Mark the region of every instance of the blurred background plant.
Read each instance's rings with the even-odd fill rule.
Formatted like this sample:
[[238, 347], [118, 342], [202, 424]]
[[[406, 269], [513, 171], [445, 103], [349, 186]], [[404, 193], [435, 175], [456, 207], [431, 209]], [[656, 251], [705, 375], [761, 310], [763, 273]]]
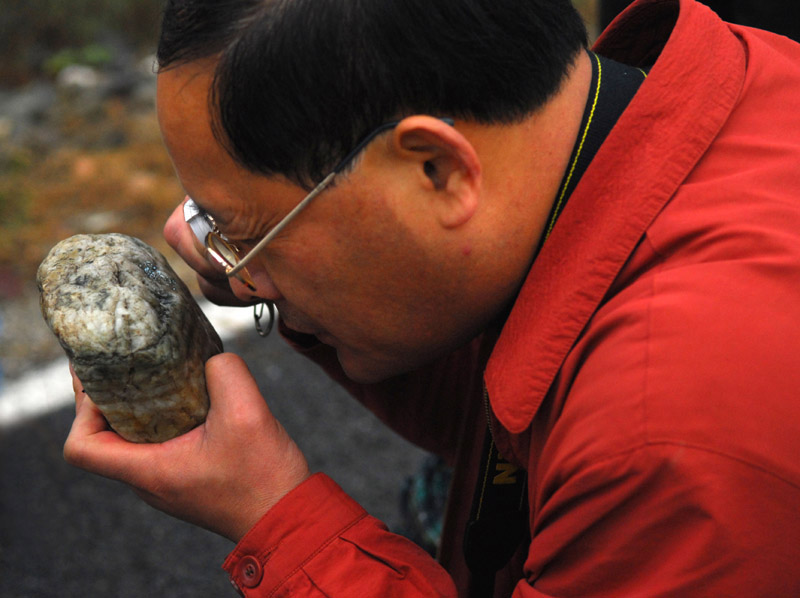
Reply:
[[56, 66], [74, 63], [96, 66], [110, 61], [114, 49], [104, 44], [116, 45], [121, 37], [129, 45], [140, 50], [150, 50], [155, 42], [162, 0], [4, 0], [0, 20], [0, 79], [4, 85], [16, 85], [24, 83]]
[[44, 72], [50, 75], [57, 75], [64, 69], [70, 66], [77, 65], [81, 65], [98, 68], [102, 68], [110, 64], [113, 59], [113, 52], [107, 47], [101, 44], [94, 43], [78, 48], [68, 48], [60, 50], [45, 60], [43, 67]]

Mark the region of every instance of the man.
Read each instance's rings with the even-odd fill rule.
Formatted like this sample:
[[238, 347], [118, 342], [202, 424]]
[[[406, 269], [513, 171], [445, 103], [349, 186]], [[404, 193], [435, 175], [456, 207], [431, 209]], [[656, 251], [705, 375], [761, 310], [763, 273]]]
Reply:
[[132, 485], [151, 505], [239, 542], [224, 565], [241, 594], [252, 596], [793, 596], [799, 593], [800, 415], [797, 323], [800, 319], [800, 47], [782, 37], [725, 23], [693, 0], [653, 0], [636, 3], [588, 53], [582, 25], [568, 2], [559, 0], [326, 1], [229, 2], [186, 0], [167, 4], [159, 53], [158, 114], [166, 145], [192, 204], [180, 206], [164, 228], [168, 241], [198, 273], [205, 295], [223, 303], [275, 302], [284, 335], [401, 434], [451, 462], [454, 475], [438, 562], [373, 519], [323, 474], [311, 475], [300, 451], [272, 416], [244, 364], [234, 355], [215, 356], [206, 365], [211, 406], [206, 424], [162, 446], [130, 445], [109, 431], [92, 402], [77, 392], [76, 420], [65, 447], [67, 461]]

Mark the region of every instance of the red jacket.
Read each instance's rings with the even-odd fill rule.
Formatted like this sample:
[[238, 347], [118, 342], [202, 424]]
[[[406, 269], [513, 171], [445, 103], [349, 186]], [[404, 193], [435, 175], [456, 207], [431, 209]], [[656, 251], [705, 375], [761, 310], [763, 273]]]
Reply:
[[[324, 475], [315, 475], [276, 505], [239, 544], [224, 565], [246, 596], [468, 596], [469, 577], [461, 555], [461, 536], [471, 502], [485, 423], [482, 401], [484, 384], [491, 402], [494, 436], [503, 455], [528, 470], [530, 542], [498, 576], [495, 596], [667, 597], [800, 596], [800, 213], [800, 46], [784, 38], [722, 23], [709, 9], [690, 0], [653, 0], [637, 3], [599, 39], [594, 51], [622, 62], [653, 69], [586, 171], [532, 269], [496, 345], [484, 339], [417, 374], [371, 387], [350, 387], [353, 393], [392, 427], [420, 445], [445, 456], [456, 468], [439, 564], [409, 542], [388, 532]], [[333, 356], [322, 346], [306, 350], [341, 381]]]

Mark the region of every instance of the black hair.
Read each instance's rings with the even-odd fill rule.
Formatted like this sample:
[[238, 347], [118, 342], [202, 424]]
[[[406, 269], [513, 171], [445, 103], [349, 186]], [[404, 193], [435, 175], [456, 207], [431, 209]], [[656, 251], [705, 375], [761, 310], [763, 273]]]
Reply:
[[167, 0], [158, 48], [158, 63], [161, 70], [207, 57], [217, 60], [210, 101], [214, 133], [235, 160], [251, 171], [266, 175], [281, 174], [306, 187], [313, 185], [367, 133], [382, 123], [416, 113], [474, 120], [486, 124], [511, 124], [532, 113], [556, 92], [580, 49], [587, 45], [584, 22], [568, 0]]

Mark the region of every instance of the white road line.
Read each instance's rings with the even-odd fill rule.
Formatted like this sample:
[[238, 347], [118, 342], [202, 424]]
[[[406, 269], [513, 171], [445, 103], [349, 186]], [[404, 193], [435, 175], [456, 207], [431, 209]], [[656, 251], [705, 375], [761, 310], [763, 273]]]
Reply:
[[[70, 404], [74, 399], [68, 367], [68, 361], [66, 356], [45, 366], [32, 371], [18, 379], [6, 382], [0, 389], [0, 428], [11, 426], [56, 410]], [[228, 339], [245, 330], [254, 326], [251, 308], [229, 308], [217, 306], [203, 300], [199, 304], [224, 342]]]

